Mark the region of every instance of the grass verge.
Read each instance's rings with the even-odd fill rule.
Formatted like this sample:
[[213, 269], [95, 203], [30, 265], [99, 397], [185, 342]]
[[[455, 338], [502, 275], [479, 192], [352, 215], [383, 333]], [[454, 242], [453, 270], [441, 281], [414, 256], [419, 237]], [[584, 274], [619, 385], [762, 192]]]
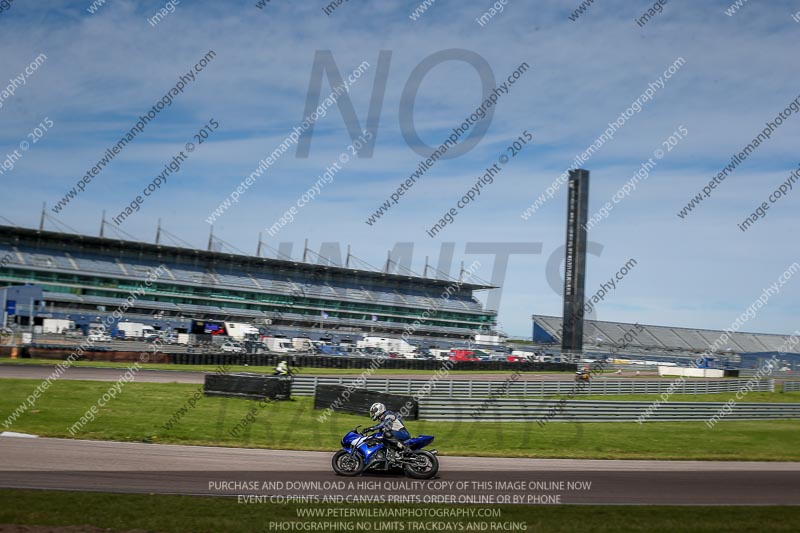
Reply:
[[[300, 397], [292, 401], [271, 403], [262, 408], [257, 401], [201, 396], [192, 409], [187, 402], [200, 386], [182, 384], [128, 383], [115, 398], [100, 408], [97, 417], [72, 435], [69, 428], [112, 387], [112, 383], [57, 380], [34, 405], [7, 428], [8, 416], [29, 396], [40, 380], [3, 379], [0, 400], [0, 429], [32, 433], [43, 436], [108, 440], [260, 448], [332, 451], [338, 448], [341, 437], [352, 427], [371, 424], [369, 417], [338, 413], [321, 422], [317, 419], [323, 411], [314, 410], [312, 398]], [[615, 423], [551, 423], [542, 428], [534, 423], [504, 422], [451, 422], [407, 421], [411, 433], [436, 435], [435, 447], [445, 455], [605, 459], [662, 459], [800, 461], [800, 420], [753, 421], [728, 421], [723, 419], [712, 431], [701, 422]], [[255, 421], [236, 437], [230, 432], [249, 412]]]
[[[436, 521], [445, 528], [440, 531], [515, 531], [569, 533], [590, 531], [594, 533], [673, 532], [709, 533], [794, 532], [800, 520], [800, 507], [728, 507], [718, 506], [696, 507], [652, 506], [492, 506], [500, 511], [500, 517], [482, 518], [298, 518], [299, 505], [258, 504], [254, 505], [238, 504], [235, 499], [163, 495], [136, 495], [18, 490], [0, 490], [0, 524], [63, 526], [89, 526], [108, 531], [153, 531], [174, 533], [195, 532], [330, 531], [380, 531], [385, 532], [425, 530], [429, 532]], [[393, 506], [347, 505], [348, 509], [414, 509], [422, 506]], [[320, 503], [319, 509], [343, 509]], [[335, 522], [336, 528], [324, 527], [324, 521]], [[483, 529], [478, 526], [470, 528], [470, 524], [489, 524]], [[443, 506], [425, 506], [437, 510]], [[311, 530], [312, 525], [323, 526]], [[292, 525], [302, 526], [293, 530]]]

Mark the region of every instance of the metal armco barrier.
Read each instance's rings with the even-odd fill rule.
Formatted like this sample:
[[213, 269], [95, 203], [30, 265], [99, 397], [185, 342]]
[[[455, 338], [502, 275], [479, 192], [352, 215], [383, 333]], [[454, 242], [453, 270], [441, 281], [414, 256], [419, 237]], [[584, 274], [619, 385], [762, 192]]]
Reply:
[[[454, 398], [424, 398], [420, 403], [419, 417], [423, 420], [463, 421], [525, 421], [532, 422], [542, 420], [549, 422], [634, 422], [651, 406], [652, 402], [599, 401], [571, 400], [565, 402], [561, 410], [559, 400], [498, 399], [482, 401], [478, 399]], [[670, 402], [662, 405], [647, 418], [645, 422], [684, 421], [706, 420], [716, 415], [726, 404], [722, 402]], [[800, 403], [738, 403], [721, 420], [746, 420], [783, 419], [800, 418]]]
[[[608, 379], [595, 379], [586, 384], [578, 384], [573, 381], [522, 381], [450, 380], [431, 381], [427, 379], [370, 378], [360, 381], [357, 376], [327, 377], [297, 376], [293, 385], [293, 394], [300, 396], [309, 396], [313, 395], [317, 385], [337, 385], [348, 386], [357, 380], [357, 387], [385, 393], [412, 395], [424, 388], [431, 387], [431, 392], [425, 396], [460, 398], [476, 398], [494, 396], [534, 397], [579, 394], [605, 395], [616, 394], [659, 394], [668, 392], [674, 380]], [[678, 394], [709, 394], [737, 392], [750, 380], [742, 379], [722, 379], [720, 380], [686, 380], [682, 387], [675, 387], [672, 392]], [[752, 390], [774, 392], [774, 380], [759, 380]]]
[[[292, 366], [307, 368], [333, 368], [368, 369], [373, 362], [371, 357], [348, 357], [336, 356], [273, 354], [192, 353], [168, 353], [169, 363], [177, 365], [208, 365], [223, 366], [227, 365], [274, 366], [284, 359]], [[516, 370], [525, 371], [575, 371], [577, 365], [564, 363], [515, 363], [504, 361], [489, 361], [485, 362], [456, 362], [450, 370], [473, 370], [477, 371], [500, 370], [512, 372]], [[436, 371], [441, 369], [444, 361], [396, 358], [384, 360], [378, 367], [382, 369], [401, 370], [427, 370]]]
[[783, 392], [800, 392], [800, 381], [785, 381], [783, 384]]
[[409, 396], [394, 395], [361, 389], [355, 389], [351, 390], [347, 387], [334, 385], [321, 385], [317, 388], [314, 400], [314, 409], [326, 409], [330, 408], [335, 411], [341, 411], [355, 413], [361, 415], [369, 414], [369, 409], [374, 402], [384, 403], [388, 411], [399, 411], [408, 405], [404, 419], [413, 420], [418, 419], [418, 402]]

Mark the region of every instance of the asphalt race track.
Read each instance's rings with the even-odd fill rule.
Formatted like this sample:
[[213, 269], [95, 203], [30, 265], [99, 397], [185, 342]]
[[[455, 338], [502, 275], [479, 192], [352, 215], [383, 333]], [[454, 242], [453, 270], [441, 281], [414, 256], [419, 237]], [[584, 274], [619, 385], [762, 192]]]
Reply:
[[[490, 503], [486, 498], [508, 497], [508, 503], [526, 503], [725, 505], [800, 505], [800, 463], [530, 459], [442, 457], [439, 476], [427, 482], [414, 481], [399, 474], [373, 474], [355, 478], [342, 478], [333, 474], [330, 464], [331, 453], [148, 444], [39, 438], [0, 437], [0, 488], [15, 488], [140, 493], [211, 495], [217, 496], [258, 495], [304, 498], [336, 494], [385, 494], [418, 499], [419, 503]], [[364, 490], [345, 489], [344, 484], [353, 480]], [[491, 503], [506, 503], [495, 498]]]
[[[197, 371], [165, 370], [149, 370], [143, 369], [136, 374], [135, 381], [140, 382], [166, 383], [170, 382], [196, 384], [203, 383], [205, 373]], [[70, 380], [115, 381], [127, 370], [122, 368], [80, 367], [72, 366], [59, 378]], [[46, 365], [39, 365], [4, 363], [0, 365], [0, 378], [44, 379], [52, 373], [54, 366]], [[525, 373], [520, 376], [519, 380], [554, 381], [574, 381], [574, 375], [570, 373], [557, 374], [549, 373]], [[507, 378], [506, 373], [484, 374], [477, 372], [473, 374], [451, 374], [447, 379], [482, 380], [492, 380], [501, 381]], [[398, 369], [397, 374], [382, 374], [376, 377], [383, 378], [389, 377], [404, 379], [427, 379], [425, 374], [410, 374]], [[271, 369], [267, 367], [253, 367], [254, 372], [270, 373]], [[635, 376], [635, 372], [628, 372], [621, 375], [608, 375], [614, 378]], [[649, 379], [658, 379], [658, 375], [641, 373]], [[342, 374], [329, 374], [339, 378]], [[358, 378], [358, 374], [353, 374], [352, 379]], [[322, 378], [325, 374], [313, 374]]]

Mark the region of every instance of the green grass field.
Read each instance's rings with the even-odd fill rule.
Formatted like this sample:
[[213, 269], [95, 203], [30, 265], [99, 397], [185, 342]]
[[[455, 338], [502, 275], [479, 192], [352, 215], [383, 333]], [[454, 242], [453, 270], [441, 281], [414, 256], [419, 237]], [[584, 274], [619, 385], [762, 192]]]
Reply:
[[[360, 530], [390, 532], [420, 530], [408, 522], [444, 522], [465, 528], [447, 531], [482, 531], [477, 528], [468, 530], [469, 522], [516, 525], [516, 531], [564, 533], [586, 532], [597, 533], [679, 532], [710, 533], [795, 532], [800, 521], [800, 507], [758, 507], [580, 506], [494, 506], [502, 513], [499, 518], [358, 519], [348, 518], [313, 519], [298, 517], [299, 505], [256, 504], [252, 505], [240, 504], [234, 499], [181, 496], [134, 495], [69, 492], [0, 490], [0, 524], [63, 526], [90, 526], [108, 531], [153, 531], [175, 533], [206, 533], [279, 531], [278, 527], [271, 527], [273, 522], [320, 523], [328, 519], [342, 525], [334, 531], [355, 531]], [[375, 508], [367, 505], [347, 505], [348, 508]], [[384, 527], [394, 519], [399, 525]], [[370, 526], [357, 529], [357, 522]], [[329, 505], [318, 505], [322, 509], [334, 507]], [[392, 506], [392, 508], [411, 508], [411, 506]], [[488, 528], [483, 531], [501, 530]]]
[[[550, 423], [542, 428], [534, 423], [494, 422], [441, 422], [407, 421], [411, 433], [436, 435], [436, 449], [448, 455], [604, 459], [666, 459], [800, 461], [800, 420], [762, 421], [722, 421], [711, 431], [702, 422], [624, 423]], [[258, 410], [258, 402], [230, 398], [203, 397], [170, 429], [164, 427], [200, 386], [180, 384], [131, 383], [124, 386], [121, 393], [100, 410], [97, 418], [75, 433], [74, 438], [239, 447], [334, 451], [344, 433], [357, 425], [370, 425], [369, 417], [338, 413], [321, 423], [317, 419], [323, 411], [313, 410], [312, 399], [303, 397], [287, 402], [276, 402]], [[112, 383], [57, 380], [32, 408], [9, 427], [3, 426], [7, 418], [40, 382], [36, 380], [4, 379], [0, 382], [3, 393], [0, 397], [0, 430], [9, 430], [53, 437], [71, 437], [69, 429], [110, 387]], [[256, 408], [255, 421], [236, 437], [229, 433], [252, 408]]]

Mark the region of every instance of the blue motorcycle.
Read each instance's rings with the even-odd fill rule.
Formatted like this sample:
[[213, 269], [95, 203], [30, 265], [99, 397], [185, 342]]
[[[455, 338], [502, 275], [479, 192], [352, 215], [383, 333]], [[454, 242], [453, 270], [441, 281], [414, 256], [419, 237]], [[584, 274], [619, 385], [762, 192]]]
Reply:
[[423, 435], [402, 442], [405, 448], [404, 453], [400, 453], [392, 447], [385, 445], [381, 432], [369, 434], [360, 431], [360, 425], [345, 435], [341, 441], [342, 449], [336, 452], [332, 459], [333, 470], [338, 474], [344, 476], [356, 476], [367, 470], [388, 471], [394, 469], [402, 469], [409, 477], [417, 479], [429, 479], [437, 474], [439, 467], [437, 455], [437, 450], [424, 450], [423, 448], [433, 442], [434, 437]]

